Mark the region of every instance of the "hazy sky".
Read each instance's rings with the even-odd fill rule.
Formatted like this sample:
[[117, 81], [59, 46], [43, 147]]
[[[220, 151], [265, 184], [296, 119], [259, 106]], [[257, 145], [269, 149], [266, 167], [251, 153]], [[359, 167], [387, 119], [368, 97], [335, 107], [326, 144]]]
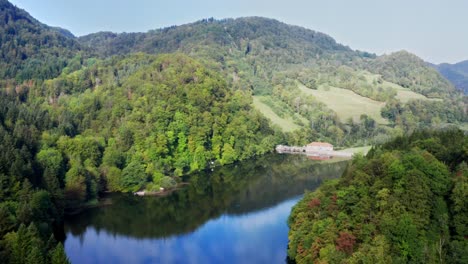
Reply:
[[328, 34], [339, 42], [352, 48], [381, 54], [404, 49], [414, 53], [432, 63], [455, 62], [468, 59], [468, 1], [464, 0], [338, 0], [225, 0], [94, 0], [9, 0], [14, 4], [24, 9], [43, 23], [68, 29], [77, 36], [100, 31], [127, 32], [142, 32], [153, 29], [192, 22], [207, 17], [224, 18], [250, 16], [262, 16], [276, 19], [289, 24], [298, 25]]

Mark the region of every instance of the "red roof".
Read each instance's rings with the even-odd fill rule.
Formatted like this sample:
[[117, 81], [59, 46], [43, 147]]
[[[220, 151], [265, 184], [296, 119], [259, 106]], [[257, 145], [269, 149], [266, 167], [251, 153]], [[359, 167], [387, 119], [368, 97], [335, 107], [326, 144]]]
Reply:
[[309, 144], [306, 146], [311, 146], [326, 147], [333, 147], [333, 145], [325, 142], [313, 142]]

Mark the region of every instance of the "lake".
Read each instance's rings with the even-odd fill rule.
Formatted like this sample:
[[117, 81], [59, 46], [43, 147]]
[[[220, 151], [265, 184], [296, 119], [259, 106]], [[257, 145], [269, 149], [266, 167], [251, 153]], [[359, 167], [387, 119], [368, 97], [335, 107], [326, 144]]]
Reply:
[[302, 196], [305, 190], [315, 190], [324, 180], [340, 177], [348, 162], [341, 160], [315, 161], [301, 155], [271, 154], [233, 165], [216, 168], [212, 171], [201, 172], [183, 179], [189, 184], [165, 197], [138, 197], [127, 194], [110, 194], [104, 198], [112, 204], [104, 207], [89, 209], [78, 215], [67, 217], [65, 223], [66, 239], [64, 243], [66, 252], [72, 263], [286, 263], [288, 232], [287, 220], [291, 209]]

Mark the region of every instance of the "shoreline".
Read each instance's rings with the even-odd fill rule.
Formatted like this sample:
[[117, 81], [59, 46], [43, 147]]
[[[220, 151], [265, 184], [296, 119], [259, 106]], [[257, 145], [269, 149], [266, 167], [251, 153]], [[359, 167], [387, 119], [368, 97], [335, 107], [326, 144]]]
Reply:
[[354, 153], [337, 151], [333, 150], [310, 150], [306, 148], [308, 147], [287, 146], [283, 145], [277, 145], [276, 147], [276, 151], [281, 154], [285, 153], [286, 154], [301, 154], [314, 157], [343, 157], [350, 158], [352, 157]]
[[98, 208], [112, 205], [113, 204], [111, 199], [106, 197], [104, 198], [99, 199], [94, 203], [90, 203], [78, 206], [78, 207], [69, 208], [64, 210], [64, 216], [71, 216], [79, 214], [84, 211], [90, 209], [94, 208]]
[[145, 190], [137, 192], [131, 193], [135, 196], [143, 197], [146, 196], [157, 196], [161, 197], [169, 195], [174, 192], [181, 189], [184, 186], [188, 185], [190, 183], [186, 182], [180, 182], [182, 183], [178, 183], [175, 187], [169, 188], [154, 192], [155, 191], [147, 191]]
[[[81, 205], [76, 207], [70, 208], [64, 210], [64, 216], [71, 216], [79, 214], [86, 210], [90, 209], [103, 207], [112, 205], [113, 203], [111, 198], [107, 197], [103, 197], [94, 202]], [[175, 187], [166, 189], [156, 192], [144, 191], [142, 195], [139, 195], [135, 193], [129, 192], [103, 192], [106, 194], [112, 194], [119, 193], [141, 197], [146, 197], [144, 196], [153, 197], [163, 197], [167, 196], [189, 184], [188, 182], [180, 182]]]

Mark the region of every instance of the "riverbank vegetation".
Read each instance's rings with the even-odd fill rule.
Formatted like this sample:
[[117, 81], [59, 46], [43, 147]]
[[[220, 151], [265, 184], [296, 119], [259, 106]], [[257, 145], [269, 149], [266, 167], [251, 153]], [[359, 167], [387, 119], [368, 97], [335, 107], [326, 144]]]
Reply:
[[327, 182], [315, 191], [307, 193], [301, 201], [294, 207], [288, 223], [290, 227], [288, 256], [298, 263], [466, 263], [468, 254], [467, 229], [468, 209], [468, 187], [468, 136], [458, 129], [432, 132], [427, 131], [417, 132], [408, 137], [400, 137], [386, 144], [373, 148], [366, 157], [359, 156], [355, 158], [340, 179]]

